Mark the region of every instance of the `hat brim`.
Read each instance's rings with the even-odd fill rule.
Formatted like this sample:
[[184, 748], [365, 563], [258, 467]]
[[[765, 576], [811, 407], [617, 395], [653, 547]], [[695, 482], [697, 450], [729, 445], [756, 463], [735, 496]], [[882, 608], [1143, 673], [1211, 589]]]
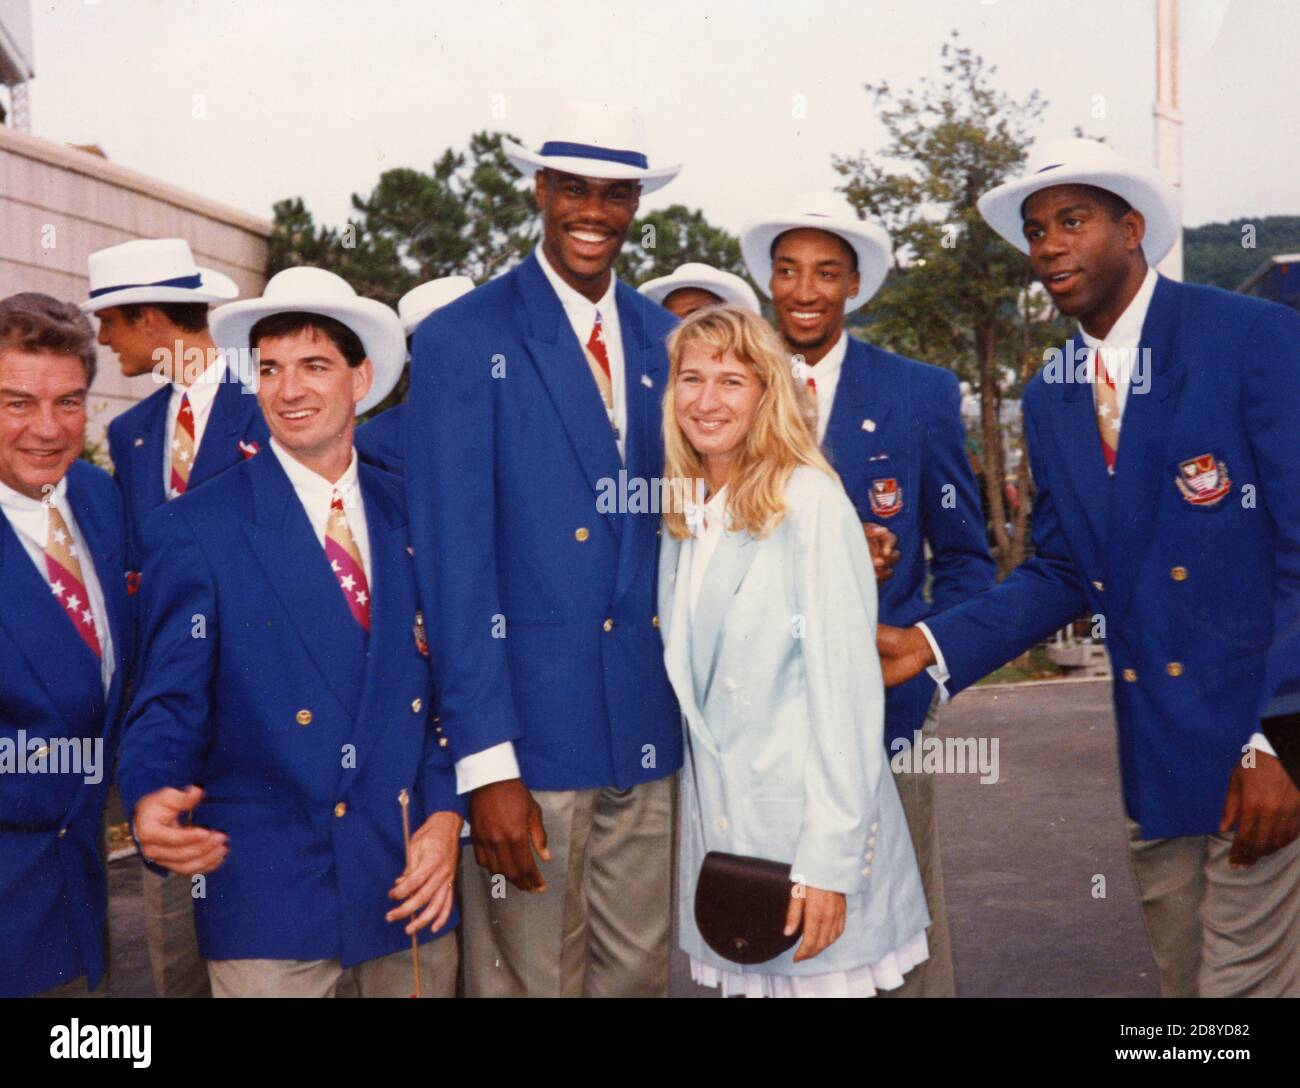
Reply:
[[330, 317], [347, 326], [358, 336], [374, 370], [373, 380], [369, 393], [355, 406], [355, 415], [361, 415], [380, 404], [393, 390], [400, 379], [406, 359], [405, 337], [396, 313], [376, 300], [360, 298], [348, 303], [324, 303], [312, 298], [297, 299], [280, 297], [270, 301], [260, 298], [229, 303], [214, 310], [209, 319], [211, 335], [220, 348], [248, 351], [250, 330], [262, 318], [280, 313], [306, 312]]
[[1029, 244], [1023, 233], [1022, 205], [1029, 196], [1044, 189], [1071, 184], [1091, 185], [1115, 193], [1141, 213], [1145, 222], [1143, 250], [1149, 264], [1155, 265], [1167, 255], [1175, 244], [1181, 231], [1181, 218], [1176, 194], [1168, 182], [1153, 172], [1135, 170], [1131, 171], [1061, 165], [999, 185], [982, 196], [977, 202], [979, 211], [987, 223], [1004, 239], [1022, 252], [1028, 254]]
[[200, 288], [163, 287], [151, 286], [128, 287], [89, 299], [78, 305], [84, 314], [92, 314], [107, 308], [124, 305], [151, 303], [203, 303], [207, 304], [227, 302], [238, 297], [240, 288], [232, 279], [217, 271], [200, 267], [196, 269], [201, 281]]
[[770, 283], [772, 274], [771, 248], [777, 238], [788, 231], [798, 229], [822, 230], [840, 237], [854, 250], [858, 260], [859, 290], [846, 301], [845, 313], [853, 312], [871, 299], [883, 284], [893, 260], [892, 244], [887, 232], [874, 224], [863, 221], [848, 223], [831, 221], [819, 216], [808, 215], [775, 220], [752, 221], [743, 228], [741, 236], [742, 255], [751, 277], [767, 296], [771, 297]]
[[645, 169], [617, 162], [568, 156], [541, 156], [503, 137], [501, 142], [502, 150], [509, 162], [530, 181], [538, 170], [551, 169], [581, 176], [620, 180], [636, 180], [640, 182], [642, 195], [647, 195], [669, 184], [681, 171], [682, 165], [653, 169]]
[[668, 297], [677, 290], [695, 288], [717, 295], [725, 303], [741, 306], [756, 314], [761, 314], [761, 307], [756, 295], [741, 281], [746, 290], [742, 291], [734, 284], [701, 276], [677, 277], [670, 275], [648, 281], [639, 287], [638, 291], [652, 301], [662, 306]]

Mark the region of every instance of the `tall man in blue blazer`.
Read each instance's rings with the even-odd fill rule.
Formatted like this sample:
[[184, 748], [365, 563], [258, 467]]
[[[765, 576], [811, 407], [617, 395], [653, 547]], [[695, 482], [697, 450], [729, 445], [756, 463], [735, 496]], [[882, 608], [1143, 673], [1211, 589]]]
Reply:
[[[215, 995], [402, 996], [411, 993], [411, 934], [421, 931], [422, 992], [450, 997], [456, 974], [453, 887], [461, 821], [451, 762], [433, 715], [427, 639], [417, 603], [400, 481], [356, 460], [353, 415], [384, 399], [401, 373], [406, 348], [395, 313], [324, 270], [299, 266], [273, 276], [262, 298], [223, 306], [212, 319], [222, 345], [259, 350], [259, 399], [272, 434], [269, 450], [155, 511], [145, 523], [146, 565], [140, 593], [145, 659], [124, 735], [118, 782], [146, 860], [195, 879], [198, 939]], [[417, 829], [404, 857], [404, 817]]]
[[0, 301], [0, 579], [5, 590], [0, 615], [0, 996], [98, 996], [106, 992], [106, 879], [101, 849], [102, 819], [134, 641], [132, 613], [126, 587], [126, 523], [120, 496], [106, 472], [78, 460], [85, 441], [86, 399], [95, 369], [94, 333], [74, 305], [26, 292]]
[[[865, 305], [881, 286], [892, 262], [892, 243], [882, 227], [860, 220], [840, 196], [817, 192], [800, 195], [783, 213], [750, 222], [741, 231], [742, 252], [751, 276], [771, 297], [780, 334], [806, 381], [817, 408], [818, 436], [857, 510], [868, 537], [888, 531], [895, 535], [893, 564], [878, 585], [881, 622], [906, 625], [967, 599], [992, 584], [995, 576], [977, 488], [967, 455], [957, 379], [950, 371], [905, 358], [848, 335], [845, 316]], [[891, 996], [954, 997], [955, 983], [943, 890], [933, 776], [908, 770], [891, 762], [920, 866], [932, 923], [927, 934], [931, 955]], [[892, 754], [937, 730], [935, 684], [921, 677], [887, 694], [885, 742]], [[925, 596], [926, 576], [932, 577], [929, 601]]]
[[[268, 440], [256, 399], [216, 349], [208, 330], [208, 304], [233, 299], [239, 291], [233, 281], [219, 272], [197, 266], [184, 239], [138, 239], [92, 253], [89, 258], [90, 296], [81, 309], [99, 319], [99, 342], [113, 350], [125, 377], [152, 375], [158, 389], [109, 423], [108, 439], [115, 477], [126, 503], [131, 541], [130, 569], [138, 573], [143, 562], [138, 534], [147, 515], [165, 501], [200, 485], [253, 454]], [[156, 992], [163, 997], [209, 996], [207, 973], [194, 940], [193, 903], [187, 882], [145, 869], [142, 873], [148, 950]]]
[[665, 670], [655, 608], [658, 508], [629, 496], [661, 474], [661, 401], [667, 370], [665, 339], [674, 319], [611, 274], [642, 194], [668, 183], [678, 169], [649, 167], [639, 118], [631, 111], [594, 103], [570, 103], [537, 154], [507, 142], [507, 156], [534, 184], [544, 226], [541, 245], [522, 265], [428, 317], [413, 338], [405, 475], [421, 597], [427, 614], [436, 609], [433, 661], [442, 721], [456, 758], [459, 789], [469, 795], [474, 857], [463, 866], [465, 977], [469, 995], [663, 995], [667, 987], [670, 916], [672, 781], [683, 756], [680, 716]]
[[1092, 141], [1068, 138], [1035, 150], [1024, 176], [982, 196], [979, 210], [998, 233], [1028, 254], [1033, 270], [1063, 313], [1080, 318], [1081, 332], [1028, 384], [1022, 404], [1037, 494], [1033, 514], [1035, 555], [996, 588], [906, 631], [881, 630], [881, 645], [890, 681], [929, 667], [957, 691], [1086, 611], [1103, 618], [1113, 671], [1120, 762], [1135, 874], [1165, 995], [1300, 995], [1300, 795], [1260, 730], [1276, 703], [1300, 691], [1300, 465], [1294, 451], [1300, 428], [1300, 316], [1278, 305], [1159, 277], [1151, 267], [1169, 251], [1181, 230], [1175, 195], [1159, 175]]

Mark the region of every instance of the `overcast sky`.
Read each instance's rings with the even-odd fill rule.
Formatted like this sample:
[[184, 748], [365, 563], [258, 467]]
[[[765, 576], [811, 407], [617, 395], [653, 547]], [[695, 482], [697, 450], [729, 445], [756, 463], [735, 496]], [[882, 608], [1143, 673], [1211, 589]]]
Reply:
[[[278, 198], [301, 194], [320, 221], [342, 224], [353, 191], [368, 192], [384, 169], [401, 165], [425, 168], [448, 146], [462, 147], [478, 128], [512, 129], [532, 147], [542, 143], [553, 104], [564, 97], [603, 97], [635, 102], [646, 116], [652, 163], [686, 163], [680, 179], [643, 203], [643, 210], [683, 201], [734, 232], [746, 218], [781, 207], [795, 192], [837, 184], [830, 156], [879, 147], [884, 136], [861, 84], [883, 79], [901, 88], [937, 72], [939, 47], [951, 29], [998, 68], [997, 84], [1018, 98], [1037, 87], [1051, 103], [1039, 132], [1045, 138], [1068, 134], [1076, 123], [1128, 153], [1150, 159], [1153, 144], [1154, 0], [825, 0], [779, 3], [774, 0], [366, 0], [34, 0], [35, 66], [32, 100], [33, 131], [51, 139], [98, 144], [117, 162], [265, 217]], [[1184, 118], [1184, 206], [1187, 225], [1246, 216], [1300, 213], [1300, 98], [1294, 89], [1300, 6], [1292, 0], [1183, 0], [1181, 93]], [[1095, 95], [1104, 95], [1105, 117], [1093, 117]], [[804, 96], [806, 116], [794, 117], [796, 96]]]

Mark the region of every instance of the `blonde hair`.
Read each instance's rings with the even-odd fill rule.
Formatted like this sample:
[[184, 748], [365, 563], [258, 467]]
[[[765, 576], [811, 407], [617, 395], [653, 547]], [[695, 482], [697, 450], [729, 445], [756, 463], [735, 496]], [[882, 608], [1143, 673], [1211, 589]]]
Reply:
[[[676, 414], [675, 391], [685, 353], [690, 345], [704, 346], [715, 360], [729, 354], [752, 370], [761, 390], [752, 425], [743, 440], [728, 487], [728, 512], [732, 529], [744, 529], [761, 540], [779, 524], [785, 513], [784, 490], [791, 472], [801, 464], [815, 468], [838, 480], [816, 440], [815, 406], [806, 390], [804, 369], [793, 362], [776, 334], [762, 318], [737, 305], [715, 305], [696, 310], [675, 329], [667, 341], [670, 369], [663, 405], [665, 476], [676, 495], [702, 494], [704, 486], [703, 461], [680, 428]], [[672, 537], [685, 540], [691, 533], [679, 504], [673, 504], [662, 515]]]

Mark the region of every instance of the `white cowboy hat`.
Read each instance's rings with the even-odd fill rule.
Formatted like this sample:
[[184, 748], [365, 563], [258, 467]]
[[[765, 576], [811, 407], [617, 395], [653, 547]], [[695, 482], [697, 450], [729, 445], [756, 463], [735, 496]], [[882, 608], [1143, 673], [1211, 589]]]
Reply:
[[1155, 170], [1125, 157], [1103, 143], [1081, 138], [1065, 138], [1036, 146], [1028, 159], [1023, 177], [1000, 185], [981, 196], [977, 207], [988, 224], [1003, 238], [1026, 254], [1030, 247], [1023, 233], [1022, 205], [1030, 195], [1045, 188], [1069, 184], [1084, 184], [1099, 187], [1120, 196], [1144, 216], [1145, 226], [1143, 249], [1149, 265], [1158, 263], [1173, 247], [1181, 230], [1177, 196], [1172, 186]]
[[88, 258], [90, 297], [79, 306], [87, 315], [109, 307], [137, 303], [204, 303], [223, 302], [237, 297], [240, 290], [232, 279], [214, 270], [197, 267], [186, 240], [172, 239], [137, 239], [94, 252]]
[[860, 282], [858, 291], [846, 301], [845, 312], [852, 312], [867, 302], [880, 288], [892, 263], [892, 242], [887, 232], [878, 225], [859, 219], [844, 199], [831, 192], [813, 192], [803, 194], [794, 200], [785, 213], [779, 216], [748, 221], [742, 229], [740, 242], [744, 260], [751, 277], [769, 297], [772, 272], [771, 248], [779, 236], [793, 229], [816, 229], [837, 235], [851, 247], [856, 255]]
[[691, 262], [678, 266], [671, 275], [659, 277], [648, 281], [638, 288], [639, 292], [660, 305], [675, 291], [686, 288], [698, 288], [718, 296], [723, 302], [739, 305], [757, 314], [761, 313], [759, 301], [751, 286], [741, 277], [702, 263]]
[[398, 301], [397, 309], [405, 335], [410, 336], [425, 317], [474, 289], [475, 283], [467, 276], [447, 276], [427, 281], [406, 292]]
[[406, 359], [405, 339], [400, 320], [392, 309], [379, 301], [357, 296], [351, 285], [334, 273], [316, 267], [300, 266], [281, 270], [268, 281], [261, 297], [230, 303], [216, 308], [209, 317], [213, 340], [224, 349], [249, 350], [249, 331], [262, 318], [278, 313], [305, 312], [327, 316], [340, 322], [357, 334], [374, 369], [373, 383], [368, 393], [355, 407], [358, 416], [382, 402], [397, 385]]
[[651, 169], [648, 163], [642, 118], [634, 108], [593, 101], [568, 101], [559, 108], [551, 123], [548, 138], [536, 154], [508, 139], [502, 138], [502, 149], [510, 163], [531, 181], [537, 170], [553, 169], [581, 176], [608, 179], [632, 179], [640, 181], [643, 196], [668, 184], [681, 171], [681, 165]]

